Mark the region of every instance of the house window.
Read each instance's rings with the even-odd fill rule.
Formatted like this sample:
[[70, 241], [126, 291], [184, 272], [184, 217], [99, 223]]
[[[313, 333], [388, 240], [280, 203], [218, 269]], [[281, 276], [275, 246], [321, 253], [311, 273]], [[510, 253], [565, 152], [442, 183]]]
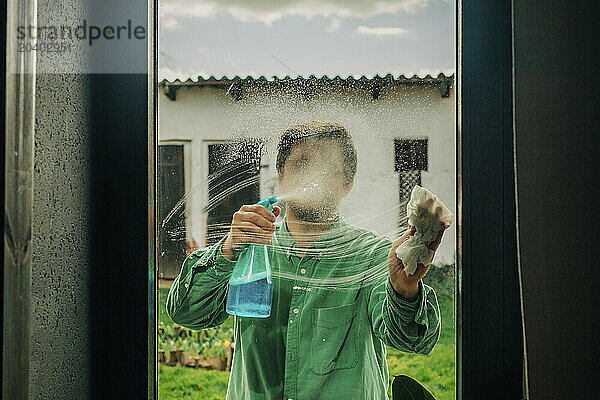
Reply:
[[400, 205], [398, 219], [398, 230], [401, 234], [405, 230], [407, 225], [406, 206], [415, 185], [421, 185], [421, 171], [427, 171], [428, 139], [395, 139], [395, 171], [399, 173], [399, 197]]
[[179, 273], [182, 263], [186, 256], [186, 226], [185, 205], [178, 207], [178, 202], [184, 198], [185, 192], [184, 149], [184, 144], [159, 144], [158, 149], [158, 178], [157, 187], [159, 200], [158, 205], [158, 263], [160, 270], [160, 278], [175, 278]]
[[243, 205], [257, 203], [260, 199], [260, 161], [262, 142], [254, 140], [246, 140], [238, 142], [229, 142], [208, 144], [208, 202], [205, 210], [207, 217], [207, 224], [205, 245], [209, 246], [219, 241], [230, 229], [233, 214]]

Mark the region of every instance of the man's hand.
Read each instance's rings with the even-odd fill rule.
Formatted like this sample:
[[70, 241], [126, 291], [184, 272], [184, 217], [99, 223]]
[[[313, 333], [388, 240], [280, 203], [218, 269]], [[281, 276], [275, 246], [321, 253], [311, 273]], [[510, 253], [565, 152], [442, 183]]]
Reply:
[[[413, 275], [407, 275], [404, 271], [404, 266], [402, 262], [396, 255], [396, 250], [402, 243], [410, 238], [415, 232], [416, 228], [409, 225], [407, 231], [399, 238], [394, 241], [388, 256], [389, 276], [392, 286], [397, 293], [408, 300], [412, 300], [416, 299], [418, 292], [418, 283], [426, 274], [429, 268], [421, 263], [417, 263], [417, 268]], [[436, 239], [427, 246], [431, 250], [436, 251], [441, 241], [445, 228], [439, 232]]]
[[272, 235], [275, 230], [274, 222], [281, 211], [280, 207], [274, 205], [274, 212], [271, 212], [261, 205], [253, 204], [255, 205], [243, 205], [233, 216], [230, 230], [227, 237], [222, 246], [222, 253], [228, 259], [234, 261], [237, 257], [237, 251], [242, 243], [270, 244]]

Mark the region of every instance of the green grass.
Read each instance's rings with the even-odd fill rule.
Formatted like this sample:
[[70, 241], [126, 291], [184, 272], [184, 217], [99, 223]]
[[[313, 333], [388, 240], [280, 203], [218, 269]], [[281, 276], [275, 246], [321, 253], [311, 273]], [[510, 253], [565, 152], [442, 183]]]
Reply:
[[[407, 354], [388, 347], [387, 352], [388, 367], [390, 374], [390, 385], [395, 375], [408, 375], [420, 382], [434, 395], [437, 400], [455, 400], [455, 327], [454, 304], [452, 298], [439, 296], [438, 298], [442, 314], [442, 330], [439, 340], [431, 354], [427, 356], [423, 355]], [[161, 364], [159, 368], [159, 400], [166, 400], [184, 399], [199, 400], [225, 399], [229, 376], [229, 372], [179, 367], [167, 367]], [[159, 320], [167, 324], [173, 324], [165, 311], [165, 301], [169, 289], [159, 289]], [[227, 328], [233, 327], [233, 317], [229, 317], [223, 325]]]
[[[438, 296], [442, 317], [442, 328], [439, 340], [430, 355], [420, 355], [403, 353], [393, 348], [387, 347], [387, 358], [390, 375], [390, 385], [395, 375], [408, 375], [420, 382], [432, 393], [437, 400], [450, 400], [455, 399], [455, 326], [454, 303], [451, 298]], [[391, 390], [388, 393], [391, 399]]]
[[196, 369], [181, 367], [169, 367], [159, 363], [159, 400], [223, 400], [226, 396], [229, 376], [229, 372], [212, 370]]

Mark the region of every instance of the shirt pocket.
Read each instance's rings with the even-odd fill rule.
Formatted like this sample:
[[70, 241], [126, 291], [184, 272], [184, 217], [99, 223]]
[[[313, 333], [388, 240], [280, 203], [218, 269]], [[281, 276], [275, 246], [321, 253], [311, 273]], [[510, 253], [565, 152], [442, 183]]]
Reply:
[[312, 373], [320, 375], [327, 374], [333, 371], [348, 368], [354, 368], [358, 363], [358, 352], [357, 345], [355, 317], [357, 309], [357, 302], [350, 304], [332, 307], [322, 308], [317, 308], [312, 310], [312, 325], [311, 358], [310, 365]]

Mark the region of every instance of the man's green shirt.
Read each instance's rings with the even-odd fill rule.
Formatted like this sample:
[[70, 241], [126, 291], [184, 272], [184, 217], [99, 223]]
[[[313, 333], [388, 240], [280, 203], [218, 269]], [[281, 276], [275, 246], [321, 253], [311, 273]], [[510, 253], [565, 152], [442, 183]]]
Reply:
[[[370, 280], [368, 271], [387, 271], [387, 257], [392, 245], [391, 238], [355, 226], [339, 216], [322, 236], [310, 245], [303, 256], [287, 229], [285, 216], [276, 226], [268, 252], [274, 277], [272, 308], [270, 318], [234, 317], [234, 350], [227, 395], [230, 400], [278, 399], [289, 400], [338, 399], [349, 400], [388, 399], [389, 374], [386, 359], [386, 345], [405, 352], [429, 354], [438, 340], [440, 331], [440, 310], [434, 290], [420, 281], [418, 298], [414, 301], [407, 301], [395, 292], [386, 273], [384, 278]], [[220, 249], [225, 237], [214, 245], [191, 253], [184, 261], [179, 276], [174, 280], [166, 302], [167, 313], [173, 321], [185, 327], [197, 330], [218, 326], [227, 319], [226, 304], [229, 280], [236, 262], [224, 257]], [[350, 270], [356, 273], [358, 265], [365, 278], [349, 286], [337, 285]], [[305, 277], [310, 279], [277, 278], [286, 274], [292, 277]], [[322, 285], [332, 278], [330, 287]]]

